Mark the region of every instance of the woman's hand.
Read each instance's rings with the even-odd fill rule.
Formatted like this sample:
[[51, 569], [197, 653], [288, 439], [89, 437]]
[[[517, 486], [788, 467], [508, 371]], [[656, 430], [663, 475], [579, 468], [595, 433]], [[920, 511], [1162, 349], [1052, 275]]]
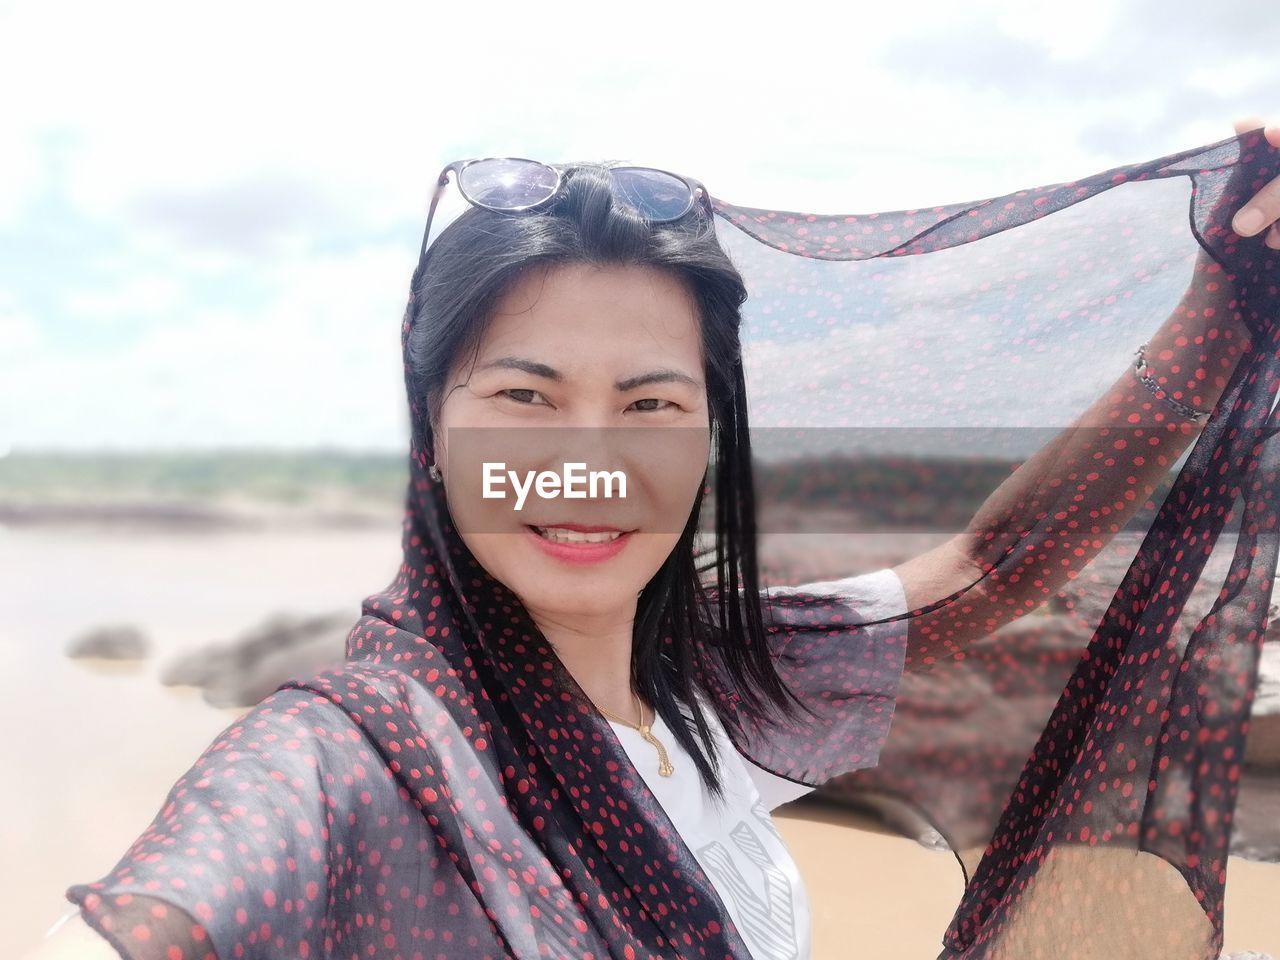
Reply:
[[[1277, 176], [1253, 196], [1235, 215], [1232, 222], [1232, 228], [1240, 237], [1251, 237], [1265, 231], [1264, 243], [1270, 248], [1280, 250], [1280, 176]], [[1263, 135], [1272, 146], [1280, 147], [1280, 125], [1265, 126], [1258, 118], [1244, 118], [1235, 121], [1234, 125], [1237, 135], [1263, 126]]]

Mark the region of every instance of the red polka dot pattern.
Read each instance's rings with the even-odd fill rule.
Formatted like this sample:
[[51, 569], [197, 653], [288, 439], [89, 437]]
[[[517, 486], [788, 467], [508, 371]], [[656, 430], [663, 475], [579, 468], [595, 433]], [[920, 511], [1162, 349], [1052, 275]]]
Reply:
[[[873, 777], [918, 807], [957, 847], [981, 847], [939, 957], [1062, 957], [1063, 943], [1098, 939], [1121, 955], [1126, 931], [1141, 929], [1143, 956], [1216, 958], [1220, 944], [1227, 844], [1277, 549], [1275, 491], [1280, 455], [1269, 414], [1280, 380], [1280, 256], [1229, 231], [1230, 215], [1280, 168], [1257, 132], [1147, 163], [976, 203], [857, 216], [820, 216], [715, 204], [722, 241], [749, 282], [743, 334], [749, 352], [775, 361], [753, 386], [752, 426], [860, 429], [872, 421], [895, 430], [1008, 423], [1045, 396], [1069, 415], [1125, 370], [1132, 351], [1162, 319], [1160, 294], [1188, 263], [1187, 198], [1169, 188], [1192, 185], [1190, 229], [1211, 255], [1198, 260], [1177, 330], [1148, 357], [1169, 395], [1199, 405], [1213, 385], [1221, 396], [1165, 499], [1142, 514], [1144, 464], [1172, 465], [1193, 434], [1135, 379], [1114, 394], [1093, 448], [1046, 447], [1044, 480], [1022, 488], [1004, 523], [978, 515], [980, 582], [874, 624], [828, 595], [774, 597], [768, 637], [779, 670], [812, 713], [785, 724], [744, 712], [716, 648], [700, 652], [705, 680], [730, 737], [745, 754], [776, 774], [816, 785], [842, 776]], [[617, 741], [510, 591], [487, 575], [461, 542], [421, 450], [413, 450], [399, 575], [365, 601], [341, 666], [288, 682], [225, 730], [175, 785], [152, 823], [106, 877], [67, 892], [124, 957], [579, 958], [745, 958], [750, 956], [723, 903]], [[904, 661], [911, 680], [935, 680], [946, 698], [914, 706], [900, 728], [937, 734], [922, 745], [944, 776], [963, 783], [1022, 685], [1061, 692], [999, 790], [963, 809], [940, 809], [928, 791], [939, 781], [897, 762], [895, 696]], [[974, 643], [1068, 577], [1111, 595], [1086, 647], [1034, 660], [1016, 650]], [[1211, 613], [1185, 632], [1178, 619], [1229, 519], [1240, 533]], [[1127, 522], [1144, 534], [1119, 582], [1108, 582], [1090, 565]], [[987, 727], [964, 728], [968, 701], [986, 706]], [[982, 687], [946, 683], [976, 662]], [[979, 749], [949, 753], [968, 734]]]
[[[720, 235], [749, 284], [760, 359], [752, 390], [752, 425], [775, 427], [784, 440], [824, 432], [829, 450], [907, 437], [909, 445], [994, 446], [1011, 439], [1028, 447], [1029, 479], [959, 521], [976, 543], [968, 585], [940, 588], [909, 612], [907, 670], [890, 735], [874, 768], [839, 776], [840, 796], [892, 796], [928, 821], [948, 842], [965, 872], [966, 889], [942, 942], [939, 959], [1155, 956], [1216, 960], [1221, 951], [1226, 862], [1277, 552], [1278, 417], [1270, 415], [1280, 384], [1280, 254], [1229, 229], [1232, 214], [1280, 172], [1280, 154], [1256, 131], [1180, 154], [981, 202], [856, 216], [826, 216], [717, 204], [717, 211], [756, 243]], [[912, 495], [938, 510], [965, 493], [956, 470], [931, 479], [925, 465], [899, 463], [900, 498], [882, 500], [912, 519]], [[756, 761], [785, 776], [826, 776], [821, 741], [810, 751], [774, 731]], [[1136, 347], [1149, 340], [1146, 358], [1165, 395], [1214, 413], [1195, 427], [1140, 382], [1131, 368]], [[838, 479], [818, 465], [802, 481], [816, 501], [839, 493]], [[1065, 614], [1028, 627], [1041, 604], [1071, 597]], [[901, 529], [869, 515], [860, 526], [878, 531]], [[803, 370], [805, 390], [777, 370]], [[1087, 413], [1067, 444], [1061, 428]], [[805, 576], [835, 574], [815, 559]], [[796, 359], [778, 363], [784, 344]]]

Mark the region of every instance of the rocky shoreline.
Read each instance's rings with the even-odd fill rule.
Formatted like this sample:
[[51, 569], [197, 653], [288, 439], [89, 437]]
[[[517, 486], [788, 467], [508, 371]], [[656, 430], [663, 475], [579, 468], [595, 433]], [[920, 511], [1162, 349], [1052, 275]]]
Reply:
[[37, 501], [0, 500], [0, 529], [65, 528], [144, 530], [179, 533], [210, 531], [269, 531], [320, 528], [347, 529], [386, 526], [398, 523], [398, 506], [380, 500], [360, 501], [345, 497], [311, 499], [296, 503], [273, 503], [251, 498], [189, 499], [166, 499], [149, 496], [144, 499]]
[[[216, 641], [170, 659], [161, 669], [162, 683], [200, 687], [204, 701], [217, 708], [246, 708], [262, 700], [287, 679], [306, 676], [344, 660], [346, 639], [355, 619], [349, 611], [306, 614], [277, 611], [229, 639]], [[1280, 625], [1276, 619], [1280, 611], [1273, 607], [1263, 654], [1262, 677], [1254, 703], [1231, 851], [1233, 855], [1267, 863], [1280, 863]], [[838, 778], [813, 793], [813, 799], [856, 807], [879, 817], [887, 826], [931, 849], [948, 850], [944, 839], [918, 815], [888, 798], [852, 788]], [[147, 658], [152, 645], [138, 628], [120, 624], [91, 630], [72, 639], [66, 650], [68, 657], [125, 661]], [[1027, 630], [1042, 644], [1055, 642], [1050, 618], [1072, 618], [1072, 614], [1050, 610], [1027, 618]], [[1019, 620], [1002, 631], [1016, 630]], [[1071, 636], [1064, 622], [1063, 636]], [[1029, 722], [1041, 722], [1038, 715]]]

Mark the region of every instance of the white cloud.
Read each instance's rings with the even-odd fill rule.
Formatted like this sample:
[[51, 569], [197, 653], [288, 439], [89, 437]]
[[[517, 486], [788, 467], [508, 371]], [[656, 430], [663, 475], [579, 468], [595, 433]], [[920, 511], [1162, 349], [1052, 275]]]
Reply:
[[118, 320], [123, 319], [135, 320], [140, 316], [171, 314], [179, 310], [185, 290], [174, 276], [147, 274], [124, 277], [117, 283], [107, 288], [73, 290], [63, 295], [63, 308], [69, 313], [92, 319]]
[[1211, 65], [1198, 66], [1189, 73], [1186, 84], [1190, 87], [1226, 96], [1234, 96], [1262, 89], [1265, 85], [1276, 82], [1278, 71], [1275, 56], [1259, 56], [1243, 55], [1215, 62]]
[[18, 430], [17, 417], [32, 410], [38, 395], [29, 389], [28, 379], [32, 371], [44, 365], [52, 352], [34, 318], [19, 308], [11, 295], [0, 291], [0, 457], [8, 454]]
[[147, 328], [137, 337], [121, 338], [100, 349], [47, 354], [7, 373], [5, 387], [12, 398], [38, 399], [39, 418], [13, 428], [9, 439], [14, 445], [120, 447], [159, 445], [194, 447], [227, 444], [305, 446], [325, 443], [401, 450], [407, 417], [399, 345], [400, 322], [409, 272], [402, 250], [391, 248], [283, 264], [272, 270], [273, 296], [254, 312], [199, 307]]
[[26, 313], [19, 310], [11, 295], [0, 292], [0, 357], [12, 362], [44, 345], [44, 340], [33, 318]]
[[999, 30], [1012, 37], [1031, 42], [1043, 47], [1052, 59], [1062, 61], [1081, 60], [1103, 48], [1108, 41], [1111, 30], [1119, 18], [1121, 5], [1114, 0], [1074, 0], [1069, 8], [1053, 4], [1026, 3], [1021, 0], [998, 0], [994, 6], [992, 22]]
[[[1201, 33], [1232, 39], [1230, 17], [1178, 33], [1173, 25], [1125, 59], [1134, 7], [1089, 0], [1069, 12], [1002, 0], [956, 5], [934, 0], [898, 7], [838, 4], [734, 9], [657, 0], [638, 8], [562, 3], [549, 14], [509, 0], [476, 8], [396, 0], [360, 9], [322, 2], [230, 0], [215, 7], [145, 0], [100, 5], [81, 0], [16, 0], [0, 8], [0, 86], [12, 91], [0, 137], [0, 230], [18, 244], [38, 226], [72, 238], [87, 229], [113, 237], [71, 270], [4, 278], [10, 302], [52, 304], [38, 324], [69, 333], [131, 320], [130, 330], [87, 358], [30, 335], [33, 317], [9, 322], [10, 338], [25, 338], [25, 360], [0, 391], [22, 400], [21, 440], [59, 444], [329, 439], [397, 444], [404, 404], [397, 325], [434, 177], [444, 162], [460, 157], [509, 154], [558, 160], [623, 158], [698, 176], [718, 198], [749, 206], [855, 214], [977, 199], [1069, 179], [1228, 135], [1231, 112], [1211, 123], [1221, 96], [1260, 89], [1277, 75], [1273, 47], [1259, 30], [1242, 37], [1229, 69], [1190, 66]], [[1196, 110], [1177, 109], [1194, 94]]]

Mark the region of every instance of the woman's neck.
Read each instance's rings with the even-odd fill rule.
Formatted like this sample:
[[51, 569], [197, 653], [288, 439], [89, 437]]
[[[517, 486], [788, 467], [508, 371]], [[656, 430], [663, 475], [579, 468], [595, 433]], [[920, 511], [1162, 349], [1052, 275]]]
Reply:
[[[614, 616], [571, 619], [529, 610], [531, 617], [554, 649], [557, 656], [584, 692], [596, 706], [609, 714], [634, 724], [639, 721], [631, 671], [632, 641], [635, 607], [629, 611]], [[652, 712], [646, 704], [643, 708], [645, 722], [652, 720]]]

